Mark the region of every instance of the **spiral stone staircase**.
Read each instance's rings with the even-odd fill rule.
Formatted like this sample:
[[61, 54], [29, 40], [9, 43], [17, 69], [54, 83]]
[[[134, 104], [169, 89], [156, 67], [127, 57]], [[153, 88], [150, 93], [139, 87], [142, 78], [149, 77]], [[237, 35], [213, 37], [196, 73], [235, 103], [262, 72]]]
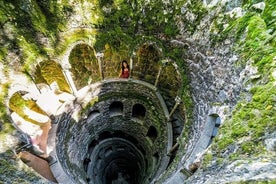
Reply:
[[[10, 100], [9, 104], [14, 124], [23, 135], [27, 135], [30, 141], [26, 141], [29, 146], [38, 150], [31, 149], [26, 151], [39, 161], [32, 162], [44, 162], [41, 166], [34, 169], [48, 179], [60, 183], [111, 183], [115, 182], [140, 183], [152, 183], [163, 173], [173, 160], [178, 147], [177, 138], [181, 133], [185, 119], [185, 109], [180, 97], [181, 93], [181, 78], [176, 63], [168, 59], [162, 57], [162, 49], [158, 48], [157, 44], [152, 42], [146, 42], [136, 48], [128, 59], [130, 66], [130, 78], [126, 79], [118, 78], [120, 66], [120, 61], [115, 62], [111, 61], [107, 53], [96, 53], [92, 47], [85, 43], [76, 43], [68, 50], [66, 59], [59, 63], [53, 60], [38, 62], [30, 75], [34, 82], [27, 87], [19, 84], [14, 84], [10, 91]], [[49, 168], [49, 172], [45, 174], [40, 171]], [[23, 103], [21, 110], [17, 103]], [[18, 153], [23, 150], [27, 154], [25, 149], [18, 149]]]
[[[276, 146], [275, 119], [275, 81], [276, 77], [275, 64], [275, 2], [271, 0], [262, 1], [188, 1], [184, 0], [174, 1], [123, 1], [119, 0], [109, 1], [104, 0], [90, 1], [22, 1], [0, 1], [0, 42], [2, 46], [0, 50], [0, 93], [1, 102], [0, 139], [0, 183], [80, 183], [142, 183], [160, 184], [197, 183], [240, 183], [249, 182], [266, 183], [275, 181], [275, 150]], [[130, 77], [126, 79], [118, 78], [122, 60], [127, 60], [130, 67]]]

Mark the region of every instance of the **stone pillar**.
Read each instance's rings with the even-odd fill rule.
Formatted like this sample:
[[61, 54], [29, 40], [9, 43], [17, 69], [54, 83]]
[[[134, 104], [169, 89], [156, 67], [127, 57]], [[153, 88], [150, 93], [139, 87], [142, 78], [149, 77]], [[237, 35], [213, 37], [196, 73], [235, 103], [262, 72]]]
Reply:
[[129, 68], [130, 66], [129, 78], [133, 77], [132, 76], [133, 62], [132, 56], [130, 59], [130, 63]]
[[175, 150], [178, 149], [179, 145], [178, 141], [177, 143], [174, 144], [167, 154], [167, 156], [171, 156], [173, 152], [177, 151]]
[[98, 61], [100, 74], [101, 80], [104, 80], [104, 76], [102, 66], [102, 59], [104, 55], [103, 53], [96, 53], [96, 57]]
[[71, 74], [69, 70], [70, 68], [69, 64], [65, 64], [62, 68], [62, 71], [66, 79], [66, 80], [70, 87], [72, 91], [72, 92], [74, 96], [77, 92], [77, 90], [73, 80]]
[[169, 60], [162, 60], [161, 62], [162, 64], [159, 69], [155, 82], [154, 86], [157, 87], [161, 73], [164, 67], [167, 65], [168, 61]]
[[175, 99], [176, 102], [174, 106], [169, 115], [169, 119], [170, 121], [171, 117], [177, 108], [178, 106], [181, 102], [181, 98], [178, 96], [176, 96]]
[[130, 70], [130, 74], [129, 78], [132, 78], [133, 64], [133, 58], [136, 57], [136, 52], [133, 51], [132, 56], [130, 58], [130, 65], [129, 63]]

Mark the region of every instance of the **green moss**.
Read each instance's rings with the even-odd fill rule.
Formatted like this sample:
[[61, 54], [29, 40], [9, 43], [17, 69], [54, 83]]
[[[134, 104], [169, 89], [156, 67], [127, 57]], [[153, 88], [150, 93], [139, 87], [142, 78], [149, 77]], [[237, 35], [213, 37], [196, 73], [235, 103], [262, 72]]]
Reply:
[[70, 30], [60, 35], [60, 39], [58, 40], [54, 46], [53, 55], [61, 56], [65, 54], [68, 49], [71, 45], [76, 43], [79, 42], [84, 42], [89, 44], [92, 45], [95, 43], [95, 38], [98, 33], [99, 30], [95, 29], [83, 29], [80, 28], [76, 29]]
[[202, 162], [202, 167], [205, 167], [203, 168], [207, 167], [207, 166], [211, 161], [213, 157], [214, 156], [210, 153], [206, 153], [208, 154], [205, 154]]
[[12, 125], [9, 115], [7, 113], [7, 108], [5, 104], [6, 94], [7, 96], [7, 91], [9, 88], [9, 83], [4, 83], [6, 84], [0, 84], [1, 86], [0, 103], [0, 139], [1, 145], [0, 162], [0, 183], [25, 183], [38, 182], [41, 178], [37, 175], [32, 172], [27, 166], [18, 163], [20, 162], [16, 157], [13, 150], [11, 150], [7, 147], [11, 146], [9, 144], [6, 148], [5, 145], [7, 140], [7, 136], [11, 136], [10, 135], [15, 129]]
[[42, 125], [42, 124], [32, 119], [27, 115], [25, 114], [24, 109], [27, 108], [38, 113], [45, 115], [48, 115], [34, 102], [36, 101], [30, 100], [25, 100], [19, 92], [15, 92], [17, 93], [13, 94], [9, 101], [9, 108], [13, 111], [15, 112], [25, 120], [38, 125]]
[[[240, 59], [236, 65], [240, 67], [244, 67], [248, 60], [253, 61], [253, 65], [257, 67], [261, 78], [251, 79], [246, 83], [253, 86], [250, 91], [253, 100], [242, 100], [248, 96], [248, 94], [240, 94], [241, 99], [232, 113], [231, 119], [226, 120], [226, 121], [220, 129], [218, 138], [216, 137], [212, 148], [218, 153], [222, 153], [231, 146], [236, 145], [238, 149], [235, 154], [230, 154], [230, 159], [234, 160], [242, 157], [242, 155], [246, 156], [251, 155], [258, 155], [265, 152], [263, 141], [264, 136], [275, 131], [276, 114], [275, 99], [276, 95], [275, 80], [271, 75], [271, 74], [276, 68], [274, 59], [276, 55], [275, 42], [275, 36], [271, 34], [275, 31], [271, 27], [271, 21], [266, 17], [271, 17], [272, 9], [270, 5], [274, 3], [268, 0], [268, 5], [263, 13], [254, 12], [248, 5], [249, 10], [244, 16], [234, 20], [230, 20], [228, 28], [222, 31], [220, 39], [230, 38], [235, 40], [237, 44], [234, 51], [240, 54]], [[254, 0], [246, 3], [247, 5], [256, 3]]]
[[93, 105], [99, 101], [99, 99], [97, 95], [96, 97], [94, 97], [91, 101], [86, 104], [85, 105], [84, 103], [85, 107], [83, 107], [80, 113], [80, 117], [82, 117], [84, 113], [85, 114], [87, 115], [88, 109], [93, 108], [91, 107], [95, 106]]
[[[262, 144], [261, 145], [262, 137], [267, 133], [271, 133], [275, 131], [276, 113], [274, 103], [275, 105], [275, 99], [276, 93], [275, 86], [271, 83], [266, 84], [268, 85], [259, 86], [252, 89], [253, 94], [252, 101], [248, 102], [241, 102], [237, 105], [236, 109], [233, 113], [233, 116], [231, 120], [226, 121], [222, 128], [221, 127], [220, 132], [223, 136], [216, 140], [218, 145], [218, 150], [225, 150], [228, 146], [228, 145], [232, 144], [237, 140], [247, 137], [248, 141], [240, 143], [241, 149], [241, 153], [256, 154], [260, 153]], [[255, 146], [259, 144], [261, 146]]]
[[4, 153], [0, 153], [0, 179], [0, 183], [12, 183], [19, 184], [23, 183], [27, 184], [32, 183], [47, 183], [47, 181], [37, 174], [33, 172], [31, 168], [24, 164], [18, 159], [12, 150], [8, 150]]
[[270, 34], [275, 34], [276, 28], [275, 10], [275, 8], [276, 4], [274, 0], [266, 0], [264, 1], [265, 3], [265, 8], [261, 15], [261, 16], [266, 23], [267, 27], [270, 31], [269, 30]]
[[7, 134], [12, 132], [14, 129], [10, 121], [10, 118], [7, 113], [7, 108], [5, 104], [5, 100], [7, 93], [8, 88], [9, 90], [9, 83], [4, 83], [6, 84], [0, 84], [1, 90], [2, 88], [0, 95], [0, 128], [0, 140], [2, 141]]
[[[74, 47], [71, 52], [69, 57], [69, 61], [71, 65], [71, 69], [70, 70], [73, 76], [74, 81], [77, 88], [78, 89], [90, 84], [101, 80], [101, 76], [99, 70], [99, 66], [98, 61], [95, 55], [95, 50], [91, 47], [89, 45], [83, 44], [79, 44]], [[83, 77], [78, 77], [81, 76]]]
[[250, 18], [248, 22], [247, 31], [246, 42], [244, 42], [243, 47], [243, 57], [245, 61], [249, 58], [251, 58], [255, 62], [258, 67], [258, 68], [261, 73], [265, 70], [267, 71], [271, 66], [268, 64], [272, 62], [272, 58], [276, 55], [275, 51], [275, 47], [272, 46], [272, 43], [275, 42], [275, 38], [271, 35], [266, 32], [267, 29], [266, 24], [263, 19], [262, 19], [258, 16], [255, 15]]
[[181, 21], [185, 22], [185, 29], [189, 34], [193, 34], [197, 29], [197, 27], [200, 23], [203, 18], [205, 17], [208, 12], [208, 10], [204, 6], [202, 2], [203, 1], [193, 1], [195, 2], [185, 4], [185, 8], [187, 11], [187, 12], [192, 14], [194, 18], [192, 19], [194, 20], [190, 20], [191, 16], [189, 15], [183, 16], [183, 20]]
[[256, 181], [251, 180], [247, 181], [240, 181], [228, 183], [231, 184], [268, 184], [276, 182], [276, 180], [268, 181]]
[[71, 91], [69, 86], [62, 71], [62, 69], [61, 65], [56, 62], [51, 60], [47, 60], [40, 63], [36, 66], [36, 71], [34, 75], [34, 79], [36, 84], [42, 83], [50, 85], [54, 82], [57, 82], [59, 89], [62, 91], [70, 93]]

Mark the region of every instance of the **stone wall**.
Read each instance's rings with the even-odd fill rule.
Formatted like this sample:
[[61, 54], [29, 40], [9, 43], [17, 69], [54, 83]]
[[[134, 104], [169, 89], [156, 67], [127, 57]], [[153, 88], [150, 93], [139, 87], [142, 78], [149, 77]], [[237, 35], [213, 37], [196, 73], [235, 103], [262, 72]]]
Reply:
[[[186, 137], [182, 140], [186, 151], [178, 152], [181, 160], [176, 167], [172, 167], [171, 170], [164, 174], [164, 180], [160, 179], [160, 183], [227, 183], [232, 181], [251, 180], [273, 180], [270, 169], [275, 170], [274, 159], [266, 158], [271, 161], [267, 161], [261, 162], [260, 156], [256, 156], [256, 163], [259, 167], [254, 171], [253, 166], [243, 159], [239, 160], [242, 166], [238, 167], [238, 161], [234, 162], [228, 160], [230, 154], [237, 151], [239, 145], [233, 144], [222, 155], [226, 158], [222, 164], [218, 154], [218, 144], [213, 150], [206, 142], [219, 133], [220, 138], [225, 137], [220, 132], [220, 127], [216, 130], [211, 135], [207, 132], [212, 130], [209, 119], [214, 115], [219, 117], [223, 126], [224, 121], [231, 119], [233, 115], [233, 110], [241, 99], [249, 103], [252, 99], [252, 94], [249, 92], [253, 85], [250, 81], [255, 78], [259, 78], [258, 69], [252, 65], [251, 59], [242, 64], [244, 57], [235, 51], [241, 51], [235, 43], [238, 36], [242, 41], [240, 43], [244, 41], [247, 33], [245, 31], [244, 35], [229, 35], [219, 42], [214, 43], [215, 37], [222, 37], [225, 35], [218, 35], [214, 29], [215, 25], [220, 25], [222, 29], [228, 27], [227, 16], [236, 19], [244, 15], [245, 11], [241, 7], [241, 1], [213, 1], [207, 2], [204, 8], [208, 11], [197, 24], [197, 28], [194, 32], [190, 32], [186, 27], [190, 24], [196, 23], [196, 18], [201, 12], [195, 14], [192, 9], [187, 9], [183, 6], [182, 15], [177, 16], [181, 33], [177, 40], [171, 40], [172, 46], [176, 48], [182, 48], [186, 51], [183, 60], [187, 65], [187, 71], [192, 87], [191, 94], [194, 103], [192, 132], [191, 132], [187, 144]], [[210, 166], [207, 170], [203, 165], [203, 157], [212, 155]], [[260, 7], [264, 2], [252, 5], [252, 7]], [[198, 168], [201, 168], [199, 172], [190, 177]], [[231, 131], [232, 126], [228, 124], [228, 131]], [[270, 137], [270, 134], [266, 134], [261, 140], [265, 137]], [[247, 139], [241, 138], [240, 143]], [[245, 171], [248, 166], [248, 175]], [[187, 2], [188, 7], [190, 2]], [[242, 173], [238, 174], [239, 170]], [[220, 31], [221, 34], [225, 32]], [[245, 124], [246, 120], [242, 123]], [[234, 121], [235, 124], [239, 123]]]
[[[212, 127], [208, 123], [208, 118], [213, 114], [217, 115], [221, 119], [222, 123], [230, 114], [237, 101], [241, 88], [240, 73], [242, 69], [235, 66], [238, 59], [236, 54], [231, 52], [232, 45], [227, 41], [219, 47], [210, 48], [209, 46], [197, 44], [196, 41], [188, 40], [185, 37], [171, 42], [174, 47], [185, 47], [187, 51], [183, 60], [187, 64], [189, 80], [191, 81], [190, 85], [192, 86], [191, 95], [194, 104], [192, 130], [189, 134], [188, 142], [184, 146], [185, 150], [178, 152], [178, 154], [183, 154], [177, 168], [178, 168], [179, 174], [175, 174], [172, 178], [168, 179], [169, 183], [184, 181], [187, 174], [180, 172], [183, 168], [189, 170], [191, 165], [198, 162], [204, 152], [209, 145], [208, 143], [211, 139], [212, 133], [207, 136], [204, 132], [208, 130], [212, 131]], [[183, 178], [178, 180], [177, 177]], [[180, 143], [185, 140], [179, 141]]]
[[[63, 71], [73, 93], [79, 97], [76, 101], [64, 104], [52, 125], [52, 131], [49, 136], [49, 146], [52, 152], [49, 161], [56, 178], [63, 183], [74, 183], [80, 174], [80, 183], [90, 182], [81, 167], [82, 163], [77, 158], [88, 159], [87, 155], [89, 148], [107, 152], [107, 146], [99, 147], [91, 143], [98, 140], [108, 131], [107, 140], [118, 134], [117, 129], [123, 132], [129, 132], [137, 139], [141, 140], [139, 152], [147, 150], [159, 164], [173, 145], [165, 147], [167, 137], [173, 137], [171, 142], [177, 143], [174, 148], [179, 148], [173, 162], [159, 178], [155, 178], [149, 171], [156, 172], [156, 177], [161, 174], [167, 163], [167, 159], [157, 172], [153, 161], [146, 160], [137, 163], [142, 165], [151, 162], [143, 173], [157, 183], [220, 183], [259, 180], [275, 180], [275, 128], [275, 48], [275, 2], [268, 0], [257, 4], [253, 1], [226, 0], [182, 1], [142, 0], [135, 3], [113, 3], [105, 2], [98, 6], [91, 2], [53, 3], [54, 13], [45, 1], [34, 4], [30, 1], [0, 3], [0, 11], [4, 11], [1, 23], [0, 42], [4, 44], [0, 51], [1, 65], [1, 99], [5, 99], [7, 95], [23, 89], [28, 89], [34, 82], [27, 79], [21, 71], [27, 72], [39, 61], [61, 61]], [[111, 86], [108, 81], [102, 81], [102, 89], [93, 86], [77, 91], [68, 66], [70, 53], [77, 44], [87, 44], [99, 52], [96, 56], [103, 54], [103, 74], [109, 79], [117, 76], [118, 65], [123, 58], [133, 62], [133, 78], [150, 82], [138, 84], [130, 80], [115, 82]], [[193, 100], [192, 117], [185, 110], [185, 104], [180, 104], [174, 113], [169, 116], [176, 103], [174, 99], [178, 93], [184, 99], [182, 91]], [[132, 106], [137, 103], [142, 104], [147, 109], [146, 120], [142, 120], [132, 117]], [[161, 67], [162, 59], [173, 59], [180, 65], [179, 70], [171, 66], [162, 70], [159, 83], [153, 87]], [[5, 126], [11, 122], [7, 116], [5, 104], [1, 104], [1, 116], [5, 122], [1, 128], [6, 133]], [[158, 136], [159, 131], [165, 133], [155, 146], [152, 142], [156, 133], [148, 134], [153, 124]], [[116, 100], [123, 104], [123, 111], [110, 111], [110, 106]], [[90, 73], [85, 71], [85, 76], [76, 76], [80, 80], [85, 77], [85, 84], [90, 84]], [[131, 155], [135, 151], [132, 147], [133, 143], [121, 143], [126, 151], [128, 147]], [[125, 138], [127, 133], [120, 133], [116, 140], [122, 139], [131, 141]], [[219, 132], [214, 148], [208, 146]], [[139, 52], [146, 47], [156, 54]], [[204, 155], [206, 160], [207, 169], [201, 162]], [[94, 56], [93, 70], [97, 70], [97, 64]], [[169, 74], [181, 71], [181, 77]], [[21, 83], [23, 78], [26, 86], [15, 86]], [[221, 126], [217, 127], [216, 120], [221, 119]], [[225, 140], [229, 141], [224, 146], [218, 145]], [[155, 64], [147, 62], [147, 58], [151, 58]], [[163, 155], [154, 154], [160, 149]], [[134, 154], [134, 158], [140, 158], [140, 154]], [[141, 37], [144, 42], [137, 45]], [[156, 50], [150, 48], [157, 43]], [[55, 149], [56, 138], [59, 148]], [[118, 150], [120, 146], [115, 145], [114, 150]], [[159, 12], [161, 3], [164, 10]], [[83, 132], [83, 137], [79, 136], [78, 132]], [[181, 132], [184, 121], [185, 129]], [[160, 101], [161, 94], [165, 100]], [[49, 78], [53, 77], [49, 71]], [[217, 177], [220, 173], [224, 177]], [[159, 125], [160, 120], [164, 126]]]
[[[66, 104], [59, 111], [64, 112], [56, 121], [58, 126], [50, 133], [53, 137], [55, 133], [58, 141], [55, 143], [53, 138], [52, 146], [54, 150], [50, 153], [52, 158], [56, 158], [51, 165], [52, 170], [56, 178], [59, 182], [68, 181], [83, 183], [86, 179], [93, 183], [96, 180], [90, 180], [90, 176], [86, 176], [83, 162], [90, 157], [94, 159], [95, 153], [90, 151], [95, 146], [89, 147], [94, 142], [102, 142], [110, 136], [100, 138], [104, 135], [120, 135], [126, 140], [132, 142], [142, 154], [144, 158], [141, 162], [145, 162], [140, 174], [143, 175], [139, 182], [146, 180], [151, 180], [162, 173], [167, 166], [169, 159], [166, 155], [172, 146], [173, 136], [172, 127], [168, 121], [168, 111], [162, 98], [155, 90], [155, 87], [144, 82], [133, 80], [110, 80], [94, 84], [81, 90], [74, 103]], [[145, 109], [145, 116], [135, 118], [133, 108], [135, 104], [141, 104]], [[156, 128], [156, 135], [148, 132], [150, 127]], [[96, 98], [97, 99], [92, 105], [90, 101]], [[88, 170], [96, 166], [87, 166]]]

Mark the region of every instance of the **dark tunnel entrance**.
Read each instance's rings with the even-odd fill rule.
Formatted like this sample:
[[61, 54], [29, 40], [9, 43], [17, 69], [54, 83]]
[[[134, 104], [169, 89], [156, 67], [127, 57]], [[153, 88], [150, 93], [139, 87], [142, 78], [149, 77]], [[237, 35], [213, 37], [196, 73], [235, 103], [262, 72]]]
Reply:
[[116, 133], [103, 132], [99, 137], [99, 139], [92, 141], [89, 147], [89, 152], [87, 157], [84, 162], [84, 168], [87, 174], [87, 183], [108, 184], [121, 184], [125, 183], [132, 184], [136, 184], [143, 183], [143, 181], [146, 177], [146, 173], [147, 169], [145, 152], [142, 147], [136, 146], [139, 143], [134, 138], [121, 131], [114, 132]]

